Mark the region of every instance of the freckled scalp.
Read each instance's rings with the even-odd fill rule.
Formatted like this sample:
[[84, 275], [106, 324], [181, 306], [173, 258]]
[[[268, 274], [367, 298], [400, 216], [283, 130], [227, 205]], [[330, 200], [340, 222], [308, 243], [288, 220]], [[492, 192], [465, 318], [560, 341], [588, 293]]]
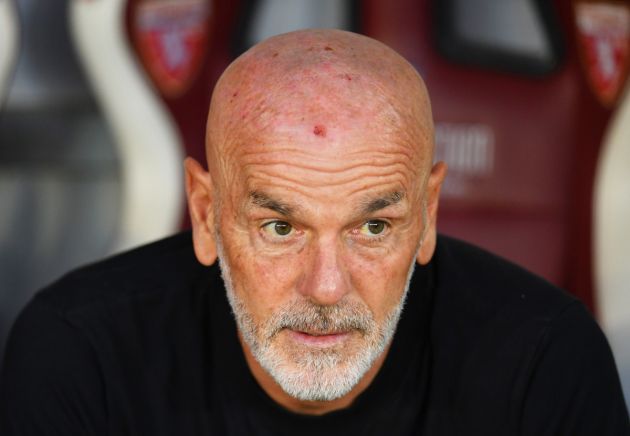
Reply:
[[261, 146], [259, 137], [276, 133], [281, 126], [294, 125], [291, 135], [310, 136], [316, 144], [354, 129], [371, 129], [382, 138], [391, 138], [390, 142], [407, 147], [414, 166], [426, 173], [432, 159], [433, 139], [433, 125], [429, 100], [424, 83], [414, 68], [398, 54], [380, 42], [364, 36], [339, 30], [324, 29], [298, 31], [272, 37], [248, 50], [229, 66], [219, 80], [214, 90], [208, 118], [207, 141], [208, 164], [211, 171], [219, 169], [221, 173], [244, 152], [243, 147]]

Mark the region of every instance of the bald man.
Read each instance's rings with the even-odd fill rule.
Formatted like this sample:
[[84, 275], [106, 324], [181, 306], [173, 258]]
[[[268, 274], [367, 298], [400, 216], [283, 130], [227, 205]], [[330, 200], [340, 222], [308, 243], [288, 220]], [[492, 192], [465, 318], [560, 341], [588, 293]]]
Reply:
[[193, 233], [184, 233], [71, 273], [37, 295], [18, 320], [12, 333], [0, 386], [0, 432], [4, 435], [258, 435], [361, 434], [492, 435], [630, 435], [616, 368], [604, 336], [581, 304], [544, 281], [477, 248], [436, 234], [437, 199], [447, 168], [441, 163], [433, 164], [433, 126], [427, 90], [417, 72], [394, 51], [371, 39], [344, 31], [307, 30], [273, 37], [249, 50], [226, 70], [214, 90], [207, 126], [208, 171], [190, 158], [184, 163]]

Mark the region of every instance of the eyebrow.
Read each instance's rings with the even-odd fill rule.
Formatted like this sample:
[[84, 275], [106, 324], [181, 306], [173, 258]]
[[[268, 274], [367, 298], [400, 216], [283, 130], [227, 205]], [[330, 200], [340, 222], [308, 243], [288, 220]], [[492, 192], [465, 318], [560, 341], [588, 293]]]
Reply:
[[405, 196], [404, 192], [400, 191], [395, 191], [388, 193], [383, 196], [367, 201], [363, 204], [362, 211], [365, 214], [370, 214], [390, 206], [398, 203], [402, 201]]
[[285, 216], [290, 216], [293, 212], [293, 208], [285, 203], [279, 201], [272, 198], [268, 195], [259, 191], [253, 191], [249, 193], [250, 201], [256, 206], [264, 208], [269, 209], [278, 213]]
[[[251, 191], [249, 195], [250, 200], [253, 205], [274, 211], [284, 216], [291, 216], [294, 212], [294, 208], [285, 203], [283, 203], [260, 191]], [[365, 201], [361, 208], [362, 214], [370, 214], [385, 208], [401, 202], [405, 195], [403, 191], [393, 191], [377, 198]]]

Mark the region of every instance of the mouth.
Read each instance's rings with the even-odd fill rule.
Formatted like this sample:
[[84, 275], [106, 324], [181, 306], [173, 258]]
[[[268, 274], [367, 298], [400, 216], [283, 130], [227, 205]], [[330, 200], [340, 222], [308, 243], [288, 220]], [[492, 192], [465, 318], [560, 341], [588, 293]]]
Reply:
[[325, 347], [339, 344], [345, 341], [350, 335], [350, 331], [322, 332], [290, 330], [289, 328], [288, 333], [295, 342], [310, 346]]

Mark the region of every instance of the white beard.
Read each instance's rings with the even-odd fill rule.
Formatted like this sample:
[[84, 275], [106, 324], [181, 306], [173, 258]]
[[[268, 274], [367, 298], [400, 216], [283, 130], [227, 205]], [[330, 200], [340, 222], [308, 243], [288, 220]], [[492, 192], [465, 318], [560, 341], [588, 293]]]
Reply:
[[[235, 294], [229, 264], [220, 239], [217, 233], [217, 249], [222, 276], [227, 292], [227, 296], [241, 334], [256, 361], [265, 369], [287, 394], [302, 401], [330, 401], [343, 397], [355, 387], [390, 343], [394, 334], [405, 302], [415, 265], [415, 257], [409, 267], [405, 288], [399, 301], [380, 325], [375, 321], [371, 311], [361, 300], [343, 300], [333, 306], [321, 306], [303, 298], [296, 298], [280, 306], [270, 318], [260, 323], [255, 322], [244, 301]], [[358, 346], [311, 347], [284, 343], [280, 333], [287, 328], [296, 331], [315, 331], [319, 332], [348, 331], [360, 337]]]

